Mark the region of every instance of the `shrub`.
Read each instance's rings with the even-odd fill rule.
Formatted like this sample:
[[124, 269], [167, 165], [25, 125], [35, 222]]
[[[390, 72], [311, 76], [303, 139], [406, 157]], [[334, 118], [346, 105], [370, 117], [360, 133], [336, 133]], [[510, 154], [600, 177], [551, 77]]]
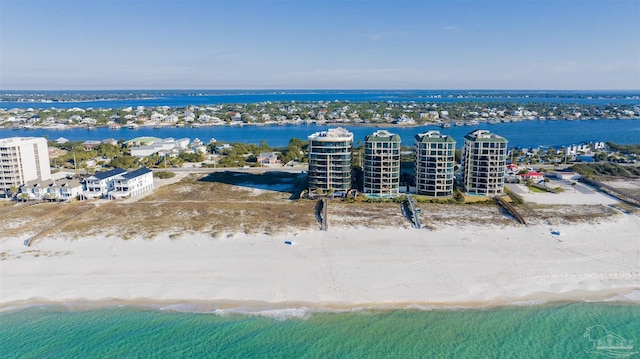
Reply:
[[158, 171], [160, 172], [155, 172], [154, 171], [153, 176], [160, 179], [167, 179], [175, 177], [175, 173], [171, 172], [164, 171]]

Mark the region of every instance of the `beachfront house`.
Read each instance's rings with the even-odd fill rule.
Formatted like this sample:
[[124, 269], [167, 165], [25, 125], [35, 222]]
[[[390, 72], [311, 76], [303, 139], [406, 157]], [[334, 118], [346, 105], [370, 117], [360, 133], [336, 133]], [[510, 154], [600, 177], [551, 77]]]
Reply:
[[55, 192], [52, 188], [50, 191], [50, 187], [55, 187], [55, 182], [50, 179], [48, 180], [35, 180], [27, 182], [18, 188], [18, 198], [32, 200], [40, 200], [45, 198], [45, 195], [51, 192]]
[[80, 197], [83, 191], [82, 184], [76, 180], [63, 178], [65, 179], [55, 181], [51, 180], [37, 181], [39, 180], [30, 181], [19, 187], [19, 191], [16, 197], [23, 200], [45, 200], [68, 201], [72, 199]]
[[154, 189], [153, 174], [151, 170], [145, 167], [139, 169], [116, 176], [113, 181], [113, 186], [114, 190], [108, 193], [109, 200], [110, 199], [126, 198], [139, 195], [150, 191]]
[[104, 198], [111, 199], [126, 198], [139, 195], [154, 190], [153, 175], [150, 169], [144, 167], [130, 172], [123, 169], [117, 168], [104, 172], [98, 172], [85, 180], [86, 191], [82, 194], [87, 198]]
[[99, 198], [107, 196], [108, 192], [113, 191], [115, 187], [114, 182], [115, 178], [127, 172], [126, 170], [120, 168], [116, 168], [111, 170], [102, 172], [98, 172], [91, 176], [85, 179], [85, 189], [84, 195], [88, 198]]
[[57, 181], [57, 190], [59, 195], [59, 199], [65, 201], [69, 201], [75, 198], [79, 198], [83, 192], [83, 187], [81, 183], [77, 180], [73, 179], [64, 179], [60, 181]]

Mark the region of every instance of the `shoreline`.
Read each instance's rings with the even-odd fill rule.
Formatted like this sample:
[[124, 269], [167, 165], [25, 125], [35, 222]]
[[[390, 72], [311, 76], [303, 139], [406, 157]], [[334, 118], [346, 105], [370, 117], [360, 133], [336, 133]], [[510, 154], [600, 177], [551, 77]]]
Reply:
[[79, 312], [115, 308], [200, 314], [276, 316], [296, 317], [319, 313], [391, 312], [400, 310], [413, 311], [487, 310], [505, 308], [537, 306], [557, 306], [584, 303], [592, 303], [618, 305], [640, 305], [640, 287], [593, 292], [575, 291], [571, 293], [534, 293], [528, 297], [518, 298], [503, 298], [499, 300], [450, 302], [360, 303], [273, 302], [225, 300], [212, 301], [202, 300], [161, 300], [149, 298], [136, 298], [126, 299], [108, 298], [88, 300], [80, 298], [58, 301], [36, 298], [0, 304], [0, 315], [36, 308], [44, 308], [62, 311]]
[[[133, 130], [140, 128], [166, 129], [175, 128], [185, 128], [234, 127], [238, 128], [245, 127], [270, 127], [293, 126], [304, 126], [308, 125], [319, 126], [344, 126], [382, 128], [413, 128], [430, 126], [447, 129], [453, 127], [461, 127], [483, 125], [487, 125], [491, 126], [496, 124], [526, 122], [531, 121], [569, 121], [573, 122], [611, 120], [622, 121], [639, 121], [640, 117], [616, 117], [610, 118], [600, 117], [596, 118], [592, 117], [586, 118], [525, 118], [515, 117], [492, 123], [488, 120], [477, 121], [471, 120], [459, 120], [451, 119], [447, 121], [406, 124], [402, 124], [382, 122], [367, 123], [353, 122], [341, 122], [337, 121], [327, 122], [312, 121], [307, 123], [293, 122], [264, 123], [256, 122], [251, 122], [239, 124], [231, 123], [217, 124], [219, 123], [203, 123], [197, 122], [190, 124], [181, 123], [182, 127], [174, 124], [151, 123], [138, 125]], [[15, 130], [40, 130], [61, 131], [81, 129], [90, 130], [101, 128], [112, 129], [108, 124], [103, 125], [94, 125], [90, 126], [84, 125], [44, 126], [27, 125], [15, 126], [0, 126], [0, 129]], [[127, 127], [125, 124], [120, 127]], [[449, 127], [444, 127], [445, 123]]]

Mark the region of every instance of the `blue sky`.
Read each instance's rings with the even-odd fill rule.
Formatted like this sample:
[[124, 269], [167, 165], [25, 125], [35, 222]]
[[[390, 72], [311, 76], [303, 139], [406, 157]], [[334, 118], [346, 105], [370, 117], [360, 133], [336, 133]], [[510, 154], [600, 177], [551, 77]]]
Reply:
[[540, 0], [534, 1], [428, 0], [201, 0], [0, 0], [0, 89], [423, 89], [640, 89], [640, 2], [636, 0]]

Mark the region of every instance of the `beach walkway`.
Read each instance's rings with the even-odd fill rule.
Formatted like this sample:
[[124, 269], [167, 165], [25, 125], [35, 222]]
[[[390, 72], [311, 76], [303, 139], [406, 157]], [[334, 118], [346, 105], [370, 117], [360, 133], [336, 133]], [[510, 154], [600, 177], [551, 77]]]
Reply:
[[506, 210], [520, 223], [526, 225], [526, 222], [523, 216], [517, 211], [513, 205], [505, 200], [504, 196], [497, 196], [493, 199]]

